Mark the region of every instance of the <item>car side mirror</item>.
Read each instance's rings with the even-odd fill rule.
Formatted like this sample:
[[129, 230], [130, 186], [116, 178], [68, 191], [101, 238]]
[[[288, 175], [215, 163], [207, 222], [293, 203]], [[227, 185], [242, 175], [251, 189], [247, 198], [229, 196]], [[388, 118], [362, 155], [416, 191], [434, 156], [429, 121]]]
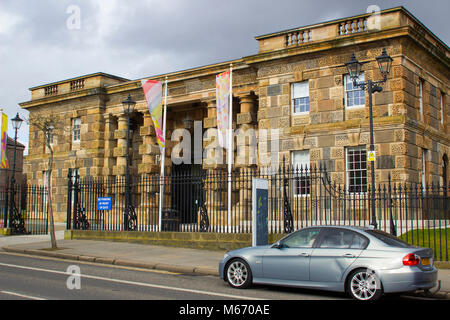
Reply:
[[280, 249], [284, 247], [284, 246], [281, 242], [277, 242], [271, 247], [273, 248]]

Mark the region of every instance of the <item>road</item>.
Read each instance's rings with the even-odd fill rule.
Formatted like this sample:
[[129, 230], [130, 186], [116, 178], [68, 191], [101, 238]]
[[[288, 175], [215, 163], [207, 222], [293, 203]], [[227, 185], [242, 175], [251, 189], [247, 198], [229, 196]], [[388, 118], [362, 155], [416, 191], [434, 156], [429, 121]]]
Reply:
[[[294, 313], [300, 310], [316, 309], [319, 301], [339, 302], [338, 308], [318, 307], [321, 314], [330, 312], [335, 316], [340, 310], [344, 312], [349, 307], [348, 303], [352, 303], [351, 308], [355, 310], [354, 301], [349, 300], [345, 294], [310, 290], [269, 286], [254, 286], [250, 289], [238, 290], [230, 288], [225, 282], [214, 276], [203, 276], [98, 264], [6, 253], [0, 251], [0, 306], [4, 301], [2, 314], [8, 313], [13, 316], [19, 314], [24, 318], [27, 314], [31, 316], [49, 311], [47, 304], [33, 304], [33, 308], [25, 308], [13, 303], [13, 300], [23, 301], [38, 300], [69, 301], [66, 307], [57, 309], [59, 313], [68, 314], [72, 313], [103, 317], [121, 312], [145, 314], [157, 310], [163, 311], [166, 319], [219, 319], [242, 318], [271, 319]], [[415, 302], [420, 298], [409, 296], [383, 298], [394, 306], [403, 301]], [[98, 300], [109, 301], [108, 305], [99, 304]], [[365, 304], [359, 304], [361, 312], [367, 312], [364, 308]], [[137, 301], [127, 305], [122, 305], [127, 301]], [[137, 300], [146, 300], [139, 304]], [[79, 304], [72, 304], [78, 299]]]
[[182, 274], [151, 270], [146, 270], [103, 265], [45, 258], [40, 258], [0, 252], [0, 300], [16, 299], [37, 300], [170, 300], [260, 300], [268, 299], [283, 300], [308, 300], [347, 299], [345, 295], [297, 289], [260, 286], [245, 290], [236, 290], [231, 288], [224, 282], [217, 277]]

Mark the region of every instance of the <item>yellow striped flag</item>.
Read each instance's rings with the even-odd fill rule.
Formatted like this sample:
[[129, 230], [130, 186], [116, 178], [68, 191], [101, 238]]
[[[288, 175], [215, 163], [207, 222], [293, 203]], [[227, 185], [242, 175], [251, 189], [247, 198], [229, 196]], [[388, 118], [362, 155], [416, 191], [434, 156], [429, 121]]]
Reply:
[[4, 169], [9, 167], [9, 165], [6, 153], [7, 153], [7, 142], [8, 122], [8, 118], [6, 114], [2, 113], [1, 134], [1, 168]]

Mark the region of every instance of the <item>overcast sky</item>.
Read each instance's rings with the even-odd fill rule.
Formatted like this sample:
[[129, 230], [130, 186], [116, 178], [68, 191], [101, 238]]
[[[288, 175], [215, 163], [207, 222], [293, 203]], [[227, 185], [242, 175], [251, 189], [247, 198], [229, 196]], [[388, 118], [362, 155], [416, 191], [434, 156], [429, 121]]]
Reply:
[[[448, 45], [450, 40], [448, 17], [450, 10], [450, 0], [389, 1], [341, 0], [337, 1], [305, 0], [78, 0], [0, 0], [0, 106], [10, 119], [19, 111], [21, 118], [28, 118], [28, 112], [19, 108], [18, 103], [27, 101], [31, 99], [30, 87], [97, 72], [104, 72], [134, 80], [154, 75], [196, 67], [243, 57], [257, 53], [257, 42], [255, 36], [364, 13], [369, 5], [378, 5], [382, 10], [402, 5]], [[19, 133], [19, 141], [28, 146], [28, 126], [24, 124]], [[14, 133], [10, 124], [9, 136], [14, 137]]]

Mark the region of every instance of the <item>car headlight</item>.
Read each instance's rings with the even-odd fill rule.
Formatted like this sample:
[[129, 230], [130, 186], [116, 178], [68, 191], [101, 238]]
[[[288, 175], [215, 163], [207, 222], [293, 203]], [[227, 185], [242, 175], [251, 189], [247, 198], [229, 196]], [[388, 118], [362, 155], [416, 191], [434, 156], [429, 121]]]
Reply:
[[227, 253], [225, 253], [223, 259], [225, 259], [229, 257], [230, 255]]

